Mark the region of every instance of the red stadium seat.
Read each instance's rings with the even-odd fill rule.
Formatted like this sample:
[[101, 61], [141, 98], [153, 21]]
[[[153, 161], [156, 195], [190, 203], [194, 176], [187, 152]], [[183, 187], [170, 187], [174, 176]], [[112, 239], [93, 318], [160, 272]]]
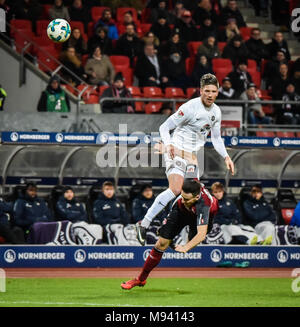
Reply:
[[265, 114], [268, 115], [272, 115], [274, 113], [274, 109], [272, 105], [262, 105], [262, 109]]
[[249, 73], [256, 72], [257, 72], [257, 65], [256, 61], [252, 59], [248, 59], [247, 62], [248, 66], [247, 69]]
[[50, 4], [44, 4], [43, 6], [43, 10], [41, 18], [47, 20], [51, 19], [49, 17], [49, 12], [50, 8], [54, 5]]
[[50, 46], [44, 46], [46, 47], [41, 47], [38, 49], [37, 56], [38, 65], [41, 70], [45, 72], [52, 71], [56, 69], [59, 65], [57, 51]]
[[151, 102], [153, 103], [149, 103], [145, 105], [145, 113], [148, 114], [155, 113], [159, 112], [160, 108], [161, 108], [162, 104], [161, 102]]
[[36, 34], [37, 36], [41, 36], [45, 37], [47, 34], [47, 28], [49, 24], [49, 20], [37, 20], [36, 25]]
[[256, 134], [256, 136], [261, 137], [275, 137], [275, 133], [272, 131], [257, 131]]
[[149, 21], [151, 14], [151, 9], [149, 8], [145, 8], [142, 10], [141, 17], [141, 23], [149, 23]]
[[88, 39], [87, 35], [85, 33], [84, 26], [82, 22], [80, 21], [72, 21], [68, 22], [70, 23], [71, 30], [76, 29], [74, 28], [78, 28], [80, 30], [81, 34], [85, 41], [89, 40]]
[[114, 55], [109, 57], [116, 71], [125, 69], [130, 68], [130, 61], [128, 57], [126, 56], [122, 56]]
[[203, 42], [199, 41], [191, 41], [193, 42], [188, 42], [188, 49], [191, 57], [192, 57], [196, 56], [199, 46], [203, 44]]
[[33, 49], [32, 54], [36, 56], [38, 51], [41, 46], [43, 48], [48, 47], [52, 47], [55, 52], [56, 48], [56, 44], [48, 38], [47, 38], [40, 36], [35, 36], [33, 37], [33, 41], [35, 44], [33, 45]]
[[222, 54], [224, 47], [225, 47], [227, 43], [225, 42], [218, 42], [217, 45], [219, 49], [221, 52]]
[[[19, 30], [15, 30], [14, 41], [15, 47], [16, 45], [16, 51], [20, 53], [21, 53], [22, 49], [32, 41], [33, 41], [34, 37], [34, 35], [32, 31], [28, 30], [21, 30], [17, 29]], [[33, 48], [33, 44], [31, 45], [30, 45], [26, 51], [26, 53], [32, 53]]]
[[27, 20], [15, 19], [10, 20], [11, 28], [10, 34], [13, 39], [15, 35], [15, 30], [25, 30], [33, 32], [32, 31], [32, 25], [31, 21]]
[[88, 23], [87, 32], [88, 39], [90, 39], [94, 34], [94, 28], [95, 24], [93, 21]]
[[[135, 86], [129, 86], [127, 87], [131, 94], [133, 98], [142, 98], [143, 96], [139, 87]], [[138, 102], [140, 101], [136, 102], [135, 103], [135, 110], [138, 112], [143, 112], [144, 110], [144, 106], [143, 102]]]
[[140, 26], [142, 34], [143, 37], [150, 29], [152, 25], [153, 24], [146, 23], [142, 23]]
[[248, 27], [241, 27], [240, 29], [240, 33], [243, 39], [246, 41], [251, 37], [251, 34], [252, 28]]
[[105, 9], [109, 9], [109, 7], [104, 7], [106, 6], [101, 7], [95, 6], [91, 8], [91, 15], [93, 22], [97, 22], [101, 17], [103, 12]]
[[297, 132], [296, 135], [297, 138], [300, 138], [300, 132]]
[[71, 93], [76, 96], [78, 95], [78, 90], [72, 86], [68, 84], [61, 84], [61, 87], [65, 89]]
[[186, 96], [181, 88], [171, 87], [167, 87], [165, 90], [165, 97], [170, 98], [186, 98]]
[[295, 138], [295, 133], [293, 132], [285, 132], [280, 131], [276, 132], [277, 137], [284, 138]]
[[189, 87], [191, 88], [187, 88], [186, 91], [187, 97], [190, 99], [196, 91], [198, 89], [194, 87]]
[[143, 87], [143, 93], [145, 98], [159, 98], [163, 97], [163, 94], [161, 88], [157, 87]]
[[89, 95], [85, 100], [84, 100], [86, 104], [98, 104], [99, 102], [99, 95], [97, 94], [98, 95], [94, 94]]
[[219, 58], [215, 58], [213, 59], [212, 60], [212, 67], [214, 72], [220, 83], [221, 83], [224, 78], [232, 71], [233, 67], [232, 68], [232, 63], [230, 59]]
[[285, 208], [287, 209], [281, 209], [281, 214], [284, 221], [286, 225], [290, 225], [289, 224], [292, 218], [294, 213], [294, 209], [288, 208], [290, 209]]
[[185, 62], [186, 72], [189, 77], [192, 73], [195, 65], [195, 57], [189, 57], [187, 58], [186, 58]]
[[262, 59], [261, 64], [260, 70], [261, 72], [261, 76], [263, 76], [264, 75], [264, 71], [267, 63], [269, 61], [265, 59]]
[[98, 91], [98, 92], [101, 97], [105, 89], [109, 88], [109, 86], [107, 85], [102, 85], [104, 86], [99, 86]]
[[252, 78], [253, 82], [256, 86], [259, 89], [261, 85], [261, 73], [257, 71], [253, 72], [249, 72]]
[[135, 8], [131, 7], [118, 7], [116, 11], [116, 20], [119, 22], [123, 22], [123, 18], [124, 14], [128, 11], [131, 11], [133, 16], [133, 21], [136, 22], [138, 21], [137, 12]]
[[123, 75], [124, 79], [124, 83], [126, 87], [132, 85], [133, 83], [133, 70], [130, 68], [124, 68], [126, 69], [116, 70], [116, 73], [121, 72]]

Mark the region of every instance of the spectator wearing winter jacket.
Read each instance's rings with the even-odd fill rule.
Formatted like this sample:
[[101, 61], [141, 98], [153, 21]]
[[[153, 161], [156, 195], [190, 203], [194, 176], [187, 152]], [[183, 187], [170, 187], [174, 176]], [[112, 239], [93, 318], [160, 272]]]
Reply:
[[13, 207], [12, 203], [4, 201], [1, 197], [0, 200], [0, 224], [3, 225], [7, 225], [7, 227], [10, 223], [10, 214], [12, 213], [12, 209]]
[[94, 223], [104, 226], [108, 224], [116, 224], [116, 223], [125, 225], [129, 223], [129, 218], [127, 213], [123, 207], [120, 201], [117, 200], [115, 196], [115, 188], [112, 182], [104, 182], [102, 186], [102, 192], [94, 203], [93, 207], [93, 211]]
[[[195, 65], [193, 71], [191, 75], [191, 82], [192, 86], [197, 87], [199, 87], [199, 81], [202, 76], [209, 73], [214, 74], [212, 67], [205, 55], [199, 55], [201, 56], [197, 56], [196, 59]], [[200, 93], [199, 95], [196, 96], [200, 96]]]
[[237, 5], [237, 1], [233, 0], [228, 0], [227, 5], [221, 10], [220, 17], [220, 25], [221, 25], [225, 26], [228, 19], [232, 18], [236, 18], [235, 19], [239, 28], [241, 27], [245, 27], [246, 25], [245, 21]]
[[205, 55], [209, 62], [210, 62], [210, 64], [212, 59], [221, 57], [221, 53], [220, 50], [217, 45], [216, 38], [212, 35], [205, 39], [202, 45], [200, 45], [197, 51], [197, 54], [198, 56]]
[[95, 30], [100, 26], [107, 28], [108, 32], [108, 38], [114, 40], [118, 39], [118, 32], [117, 27], [113, 19], [112, 18], [111, 9], [109, 8], [103, 10], [102, 16], [97, 22], [95, 25]]
[[168, 41], [171, 35], [171, 29], [167, 23], [167, 17], [164, 13], [160, 13], [158, 16], [157, 21], [151, 26], [150, 31], [154, 33], [158, 38], [160, 42], [160, 44], [163, 44]]
[[287, 60], [289, 60], [291, 59], [290, 52], [289, 50], [287, 41], [285, 40], [284, 39], [282, 32], [276, 31], [278, 32], [275, 32], [271, 42], [268, 44], [267, 45], [269, 56], [270, 56], [269, 59], [271, 59], [279, 50], [284, 49], [285, 51], [285, 55]]
[[246, 90], [248, 85], [252, 82], [252, 78], [250, 74], [248, 73], [247, 68], [247, 61], [245, 60], [241, 60], [234, 71], [228, 74], [228, 76], [231, 80], [233, 89], [236, 91], [236, 96], [238, 97]]
[[23, 197], [17, 199], [15, 203], [13, 208], [14, 224], [22, 228], [25, 233], [27, 232], [32, 225], [36, 222], [48, 222], [53, 220], [52, 215], [45, 201], [37, 196], [37, 188], [34, 183], [30, 183], [26, 185], [25, 193]]
[[240, 35], [236, 35], [230, 40], [224, 48], [222, 55], [223, 58], [227, 58], [231, 60], [233, 65], [235, 66], [239, 61], [243, 59], [243, 60], [248, 58], [248, 50], [241, 36]]
[[253, 28], [251, 32], [251, 37], [245, 43], [248, 50], [249, 54], [248, 58], [251, 59], [255, 60], [258, 66], [260, 66], [262, 58], [263, 59], [269, 58], [268, 57], [268, 52], [266, 44], [262, 41], [260, 34], [261, 34], [261, 30], [258, 28]]
[[91, 57], [93, 54], [94, 49], [99, 46], [103, 55], [107, 55], [109, 56], [111, 55], [113, 51], [112, 40], [108, 38], [107, 34], [108, 32], [106, 28], [104, 27], [99, 26], [95, 31], [94, 35], [88, 40], [88, 52]]
[[68, 9], [71, 21], [81, 21], [84, 25], [85, 31], [87, 31], [88, 24], [91, 20], [91, 16], [89, 10], [87, 6], [82, 4], [82, 0], [74, 0], [72, 4]]
[[49, 10], [49, 17], [51, 20], [58, 19], [56, 18], [64, 19], [68, 21], [70, 21], [70, 16], [68, 10], [69, 9], [65, 6], [64, 5], [62, 0], [55, 0], [54, 3], [54, 4]]
[[218, 16], [216, 12], [212, 7], [212, 4], [210, 0], [199, 0], [198, 3], [198, 5], [193, 14], [193, 18], [195, 22], [197, 25], [201, 25], [205, 18], [209, 16], [211, 17], [214, 26], [218, 24]]
[[229, 77], [225, 77], [222, 81], [222, 84], [220, 88], [219, 87], [219, 91], [217, 99], [224, 100], [236, 99], [236, 91], [232, 88], [232, 84], [230, 79]]
[[170, 38], [165, 44], [160, 47], [160, 53], [164, 58], [168, 58], [172, 53], [180, 53], [183, 59], [185, 59], [190, 56], [189, 55], [188, 49], [185, 43], [180, 38], [180, 34], [176, 32], [173, 32]]
[[182, 15], [180, 19], [177, 22], [174, 27], [175, 32], [179, 32], [182, 39], [184, 41], [187, 43], [191, 41], [198, 41], [200, 37], [199, 31], [196, 25], [192, 19], [191, 11], [185, 10]]
[[[281, 105], [281, 108], [277, 112], [278, 119], [277, 120], [278, 124], [296, 125], [299, 124], [300, 126], [300, 105], [296, 104], [285, 103]], [[283, 101], [296, 101], [300, 103], [300, 95], [295, 92], [295, 85], [291, 82], [289, 82], [286, 87], [286, 91], [282, 98]]]
[[83, 204], [76, 200], [74, 192], [72, 188], [68, 186], [68, 187], [65, 188], [63, 196], [61, 196], [56, 204], [56, 213], [59, 220], [68, 220], [72, 222], [75, 222], [84, 221], [88, 222], [87, 215], [87, 213], [83, 205]]

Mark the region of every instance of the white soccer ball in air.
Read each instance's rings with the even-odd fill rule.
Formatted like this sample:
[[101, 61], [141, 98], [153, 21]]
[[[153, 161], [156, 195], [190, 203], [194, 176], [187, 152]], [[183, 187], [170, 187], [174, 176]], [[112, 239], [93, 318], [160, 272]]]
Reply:
[[71, 28], [69, 24], [66, 20], [62, 19], [53, 19], [49, 24], [47, 28], [47, 34], [49, 38], [50, 39], [55, 42], [64, 42], [68, 40], [71, 34]]

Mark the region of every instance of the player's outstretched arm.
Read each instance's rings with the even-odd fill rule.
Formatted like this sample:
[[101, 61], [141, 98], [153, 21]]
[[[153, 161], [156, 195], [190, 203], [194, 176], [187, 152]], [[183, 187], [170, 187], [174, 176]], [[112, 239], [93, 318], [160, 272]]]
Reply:
[[175, 249], [175, 251], [185, 253], [187, 252], [202, 242], [205, 238], [207, 233], [207, 229], [208, 225], [202, 225], [197, 227], [197, 233], [187, 244], [183, 245], [177, 245]]

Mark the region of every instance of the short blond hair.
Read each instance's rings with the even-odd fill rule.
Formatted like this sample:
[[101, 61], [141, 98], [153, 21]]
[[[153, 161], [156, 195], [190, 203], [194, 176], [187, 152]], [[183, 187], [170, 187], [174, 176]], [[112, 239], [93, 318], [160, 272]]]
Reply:
[[223, 184], [219, 182], [216, 182], [212, 184], [211, 189], [212, 192], [219, 191], [225, 191], [224, 185]]

